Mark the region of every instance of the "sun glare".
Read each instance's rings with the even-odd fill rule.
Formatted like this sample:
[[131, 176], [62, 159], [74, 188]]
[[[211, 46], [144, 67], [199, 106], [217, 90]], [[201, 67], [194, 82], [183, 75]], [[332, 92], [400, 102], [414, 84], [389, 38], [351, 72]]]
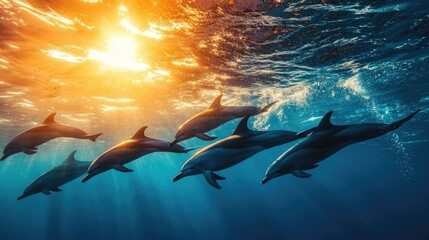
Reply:
[[114, 36], [109, 39], [108, 44], [108, 53], [118, 56], [120, 58], [134, 58], [136, 50], [137, 50], [137, 45], [134, 40], [131, 36]]
[[90, 50], [88, 56], [89, 59], [96, 60], [101, 62], [112, 67], [132, 70], [141, 71], [148, 69], [149, 67], [148, 65], [136, 59], [136, 54], [138, 47], [134, 39], [130, 36], [114, 36], [109, 39], [107, 43], [107, 48], [105, 52], [103, 52], [96, 50]]

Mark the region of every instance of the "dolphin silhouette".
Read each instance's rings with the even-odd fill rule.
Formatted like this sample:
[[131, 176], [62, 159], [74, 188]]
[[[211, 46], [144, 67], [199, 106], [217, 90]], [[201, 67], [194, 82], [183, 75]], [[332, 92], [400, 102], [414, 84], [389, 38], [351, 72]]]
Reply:
[[333, 125], [330, 119], [333, 112], [329, 112], [323, 117], [318, 126], [309, 137], [293, 146], [285, 152], [269, 166], [266, 172], [265, 177], [261, 182], [263, 184], [274, 178], [290, 173], [297, 177], [306, 178], [312, 175], [303, 171], [317, 168], [317, 163], [327, 158], [348, 145], [374, 138], [381, 136], [400, 127], [401, 125], [409, 120], [420, 111], [420, 109], [407, 117], [391, 124], [373, 123], [346, 125]]
[[205, 133], [214, 129], [231, 120], [247, 116], [251, 116], [266, 112], [273, 106], [276, 102], [271, 103], [266, 106], [262, 108], [251, 106], [223, 106], [221, 103], [222, 94], [214, 100], [208, 109], [204, 111], [199, 113], [188, 120], [183, 124], [179, 128], [175, 136], [175, 140], [170, 144], [172, 145], [191, 138], [196, 137], [202, 140], [207, 141], [216, 139], [217, 137], [208, 135]]
[[216, 181], [226, 179], [218, 175], [213, 171], [219, 171], [233, 166], [249, 158], [259, 152], [276, 146], [288, 143], [307, 136], [313, 130], [308, 130], [300, 133], [289, 131], [280, 130], [272, 131], [255, 131], [248, 128], [247, 123], [250, 116], [246, 116], [241, 120], [233, 134], [227, 138], [216, 142], [206, 147], [198, 152], [184, 163], [179, 174], [173, 179], [174, 182], [184, 177], [199, 174], [203, 174], [207, 182], [214, 187], [220, 189], [221, 187]]
[[34, 194], [40, 193], [40, 192], [46, 195], [50, 195], [51, 191], [56, 192], [62, 191], [59, 187], [81, 176], [85, 173], [89, 166], [91, 162], [80, 161], [76, 160], [75, 157], [76, 150], [74, 150], [62, 164], [54, 168], [43, 174], [24, 190], [24, 193], [16, 200], [20, 200]]
[[151, 138], [145, 136], [146, 125], [136, 132], [132, 138], [121, 143], [109, 149], [92, 162], [87, 172], [87, 176], [81, 182], [85, 182], [96, 175], [109, 170], [114, 169], [121, 172], [129, 172], [134, 171], [122, 165], [128, 163], [148, 154], [156, 152], [165, 152], [186, 153], [196, 148], [187, 149], [177, 144], [170, 147], [170, 142], [168, 142]]
[[7, 144], [3, 151], [3, 155], [0, 161], [2, 161], [12, 155], [20, 152], [24, 152], [26, 154], [35, 154], [37, 151], [37, 146], [56, 138], [62, 137], [82, 139], [88, 139], [95, 142], [95, 140], [103, 133], [99, 133], [94, 135], [89, 135], [84, 131], [74, 127], [69, 126], [56, 122], [54, 118], [57, 113], [52, 113], [41, 123], [31, 128], [26, 130], [18, 135]]

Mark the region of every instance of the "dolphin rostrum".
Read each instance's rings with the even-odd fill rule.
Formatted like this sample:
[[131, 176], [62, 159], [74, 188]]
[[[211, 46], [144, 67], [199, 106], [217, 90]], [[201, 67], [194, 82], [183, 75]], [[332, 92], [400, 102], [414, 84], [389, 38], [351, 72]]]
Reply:
[[274, 178], [290, 173], [297, 177], [306, 178], [312, 175], [303, 171], [309, 170], [317, 167], [319, 162], [327, 158], [350, 144], [356, 143], [381, 136], [400, 127], [401, 125], [409, 120], [420, 111], [420, 109], [407, 117], [391, 124], [370, 123], [347, 125], [333, 125], [330, 119], [333, 112], [328, 112], [322, 119], [314, 131], [309, 137], [293, 146], [285, 152], [269, 166], [266, 172], [265, 177], [261, 182], [263, 184]]
[[132, 138], [121, 143], [109, 149], [92, 162], [87, 172], [87, 176], [81, 182], [85, 182], [96, 175], [111, 169], [114, 169], [121, 172], [131, 172], [132, 170], [123, 165], [126, 164], [148, 154], [156, 152], [165, 152], [186, 153], [196, 148], [186, 149], [178, 144], [171, 146], [169, 142], [151, 138], [145, 136], [146, 125], [136, 132]]
[[207, 141], [212, 140], [218, 137], [208, 135], [205, 133], [214, 129], [231, 120], [247, 116], [251, 116], [266, 112], [273, 106], [276, 102], [271, 103], [266, 106], [262, 108], [251, 106], [222, 106], [221, 101], [222, 95], [219, 95], [213, 102], [208, 109], [204, 111], [197, 114], [180, 126], [175, 136], [175, 140], [171, 144], [173, 145], [179, 142], [195, 137]]
[[40, 192], [46, 195], [50, 195], [51, 191], [56, 192], [62, 191], [59, 187], [83, 175], [87, 170], [91, 162], [79, 161], [74, 158], [76, 151], [75, 149], [62, 164], [54, 168], [43, 174], [38, 178], [29, 186], [25, 189], [23, 194], [16, 200], [20, 200], [34, 194], [40, 193]]
[[95, 140], [103, 133], [99, 133], [94, 135], [89, 135], [83, 130], [56, 122], [54, 118], [57, 113], [52, 113], [41, 123], [31, 128], [26, 130], [18, 135], [7, 144], [3, 151], [3, 155], [0, 161], [4, 160], [8, 157], [14, 154], [21, 152], [28, 154], [35, 154], [37, 151], [37, 146], [56, 138], [62, 137], [82, 139], [88, 139], [95, 142]]
[[221, 187], [216, 181], [226, 179], [218, 175], [213, 171], [219, 171], [233, 166], [247, 159], [261, 151], [299, 139], [307, 136], [312, 131], [308, 130], [300, 133], [282, 130], [270, 131], [258, 131], [250, 130], [247, 125], [249, 117], [248, 115], [241, 120], [233, 134], [229, 137], [211, 144], [198, 152], [184, 163], [179, 174], [173, 179], [174, 182], [184, 177], [199, 174], [203, 174], [207, 182], [214, 187], [220, 189]]

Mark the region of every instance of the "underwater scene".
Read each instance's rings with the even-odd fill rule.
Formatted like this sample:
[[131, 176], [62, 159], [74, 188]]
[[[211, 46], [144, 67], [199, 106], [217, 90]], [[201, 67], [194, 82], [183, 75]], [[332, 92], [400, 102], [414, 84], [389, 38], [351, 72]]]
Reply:
[[348, 1], [319, 0], [0, 0], [0, 201], [0, 240], [41, 239], [256, 239], [429, 239], [429, 0]]

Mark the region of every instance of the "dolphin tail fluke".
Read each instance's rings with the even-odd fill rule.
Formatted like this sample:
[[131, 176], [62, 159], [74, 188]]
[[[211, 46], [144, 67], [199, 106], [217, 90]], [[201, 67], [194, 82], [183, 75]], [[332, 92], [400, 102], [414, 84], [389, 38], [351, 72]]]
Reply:
[[420, 109], [416, 111], [410, 115], [405, 118], [391, 124], [386, 127], [386, 132], [389, 132], [394, 130], [398, 128], [403, 124], [411, 119], [415, 115], [422, 110]]
[[207, 182], [212, 186], [218, 189], [221, 189], [221, 186], [217, 183], [215, 175], [212, 171], [204, 171], [203, 174]]
[[271, 107], [276, 103], [278, 102], [276, 101], [275, 101], [271, 103], [262, 108], [260, 111], [262, 113], [268, 112]]
[[98, 133], [98, 134], [86, 136], [85, 139], [88, 139], [94, 142], [95, 142], [98, 137], [104, 133]]

